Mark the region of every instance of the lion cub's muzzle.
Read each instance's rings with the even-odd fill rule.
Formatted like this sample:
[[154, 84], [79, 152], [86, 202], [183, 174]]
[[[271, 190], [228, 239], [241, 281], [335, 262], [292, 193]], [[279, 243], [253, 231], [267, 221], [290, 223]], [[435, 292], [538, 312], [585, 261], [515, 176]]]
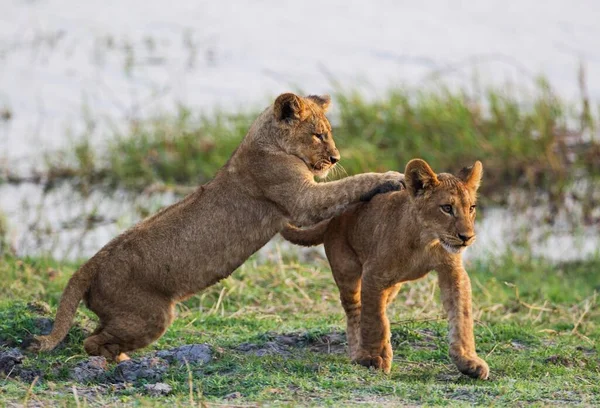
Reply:
[[475, 234], [457, 234], [456, 236], [452, 236], [440, 237], [440, 242], [442, 246], [447, 252], [455, 254], [462, 253], [466, 248], [474, 243], [476, 238]]
[[476, 236], [474, 233], [469, 234], [467, 233], [463, 234], [459, 233], [460, 234], [457, 234], [458, 239], [462, 242], [461, 245], [462, 246], [466, 247], [471, 245], [471, 244], [475, 242]]

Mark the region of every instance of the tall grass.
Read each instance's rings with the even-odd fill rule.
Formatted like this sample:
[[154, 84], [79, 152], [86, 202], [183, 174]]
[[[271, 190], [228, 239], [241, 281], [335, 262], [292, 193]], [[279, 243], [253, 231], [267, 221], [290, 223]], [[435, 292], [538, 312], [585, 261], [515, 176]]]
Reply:
[[[409, 91], [405, 89], [391, 89], [385, 97], [375, 101], [369, 101], [357, 92], [340, 92], [335, 96], [341, 113], [336, 137], [344, 142], [344, 166], [350, 174], [371, 170], [403, 169], [406, 162], [415, 157], [425, 158], [437, 171], [454, 171], [477, 160], [483, 160], [485, 172], [484, 192], [505, 191], [505, 187], [522, 186], [555, 190], [564, 188], [582, 170], [586, 176], [600, 176], [600, 155], [582, 154], [583, 133], [596, 130], [592, 118], [581, 125], [579, 120], [581, 113], [554, 95], [545, 81], [540, 81], [535, 94], [521, 102], [519, 95], [498, 89], [489, 89], [480, 96], [464, 92], [453, 92], [445, 88], [435, 91]], [[590, 149], [600, 152], [599, 139], [586, 143]]]
[[[600, 177], [600, 141], [596, 133], [596, 120], [586, 99], [580, 104], [569, 104], [559, 98], [545, 81], [540, 80], [534, 93], [526, 95], [504, 89], [489, 89], [481, 94], [465, 91], [454, 91], [443, 87], [416, 91], [404, 88], [391, 89], [381, 98], [372, 101], [356, 91], [338, 90], [334, 97], [339, 114], [333, 118], [335, 137], [342, 153], [342, 163], [348, 174], [371, 171], [402, 170], [410, 158], [421, 157], [429, 161], [437, 171], [454, 171], [477, 160], [483, 160], [485, 172], [484, 194], [499, 193], [496, 198], [502, 199], [507, 187], [517, 186], [548, 190], [553, 196], [561, 195], [576, 178]], [[71, 169], [79, 178], [107, 180], [111, 186], [141, 189], [153, 183], [193, 185], [209, 180], [225, 162], [246, 133], [258, 112], [231, 114], [218, 113], [210, 117], [193, 115], [187, 108], [181, 108], [176, 115], [159, 117], [143, 122], [132, 122], [128, 133], [112, 136], [105, 152], [96, 157], [88, 143], [83, 143], [73, 148]], [[59, 170], [65, 166], [61, 163], [52, 163], [51, 168], [57, 174], [73, 174]], [[90, 172], [90, 162], [95, 168]]]
[[153, 182], [162, 182], [168, 184], [196, 184], [205, 182], [214, 176], [217, 170], [225, 163], [244, 136], [256, 115], [218, 113], [211, 117], [194, 117], [188, 109], [181, 107], [176, 116], [155, 118], [147, 122], [137, 123], [130, 127], [130, 133], [126, 135], [119, 135], [111, 141], [108, 148], [109, 154], [107, 158], [107, 177], [113, 185], [123, 185], [127, 187], [142, 188]]

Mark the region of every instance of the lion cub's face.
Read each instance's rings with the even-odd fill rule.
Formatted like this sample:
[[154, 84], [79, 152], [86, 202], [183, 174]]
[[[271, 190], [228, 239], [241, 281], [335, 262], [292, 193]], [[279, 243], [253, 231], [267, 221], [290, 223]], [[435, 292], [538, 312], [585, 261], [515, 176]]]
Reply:
[[447, 173], [435, 174], [425, 161], [418, 159], [413, 159], [406, 165], [405, 175], [407, 188], [416, 207], [427, 234], [435, 239], [439, 239], [441, 246], [450, 253], [460, 253], [475, 241], [474, 223], [476, 211], [476, 193], [479, 186], [482, 174], [482, 164], [478, 160], [473, 166], [462, 169], [457, 176]]
[[274, 113], [278, 126], [282, 130], [280, 142], [287, 153], [297, 156], [304, 162], [314, 175], [321, 177], [325, 177], [330, 169], [340, 160], [340, 155], [335, 145], [331, 130], [331, 126], [325, 114], [330, 104], [330, 99], [329, 95], [321, 96], [309, 96], [305, 98], [289, 93], [279, 95], [274, 104]]

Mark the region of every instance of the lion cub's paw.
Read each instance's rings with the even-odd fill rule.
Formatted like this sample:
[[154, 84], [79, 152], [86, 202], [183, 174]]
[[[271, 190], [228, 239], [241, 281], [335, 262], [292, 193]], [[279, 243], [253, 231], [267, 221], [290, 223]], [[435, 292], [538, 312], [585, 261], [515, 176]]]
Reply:
[[460, 372], [473, 378], [485, 380], [489, 378], [489, 368], [487, 363], [482, 359], [476, 356], [471, 358], [463, 357], [456, 361], [455, 360], [456, 365]]
[[355, 358], [354, 357], [354, 362], [359, 364], [365, 367], [369, 368], [373, 367], [375, 369], [384, 371], [386, 374], [390, 372], [391, 368], [392, 358], [385, 356], [372, 356], [365, 352], [359, 352]]
[[50, 349], [47, 345], [47, 336], [34, 336], [26, 339], [21, 345], [25, 350], [35, 352], [47, 351]]
[[368, 201], [372, 199], [375, 195], [380, 194], [401, 190], [406, 188], [403, 174], [393, 171], [389, 171], [382, 174], [380, 184], [375, 188], [369, 192], [360, 197], [361, 201]]

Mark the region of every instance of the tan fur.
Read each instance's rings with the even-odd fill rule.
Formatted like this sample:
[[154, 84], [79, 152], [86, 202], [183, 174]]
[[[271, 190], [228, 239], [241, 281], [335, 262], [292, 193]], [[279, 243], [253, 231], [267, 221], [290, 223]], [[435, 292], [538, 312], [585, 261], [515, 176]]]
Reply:
[[86, 352], [92, 355], [102, 355], [113, 360], [127, 359], [125, 353], [145, 346], [161, 337], [173, 319], [175, 303], [227, 277], [251, 255], [266, 243], [289, 222], [301, 225], [310, 225], [340, 213], [353, 203], [369, 199], [377, 193], [400, 189], [403, 176], [397, 172], [363, 174], [328, 183], [315, 183], [314, 176], [325, 176], [339, 157], [325, 113], [330, 101], [329, 96], [310, 96], [305, 98], [290, 93], [282, 95], [256, 119], [243, 141], [212, 181], [202, 186], [181, 201], [158, 212], [111, 241], [77, 271], [70, 280], [62, 297], [51, 334], [37, 338], [31, 349], [51, 350], [66, 336], [81, 298], [99, 316], [99, 328], [83, 342]]
[[351, 358], [360, 364], [390, 371], [393, 353], [390, 343], [390, 330], [385, 308], [397, 294], [403, 282], [419, 279], [432, 270], [437, 270], [443, 304], [449, 319], [450, 356], [460, 371], [472, 377], [486, 379], [489, 372], [488, 364], [477, 356], [474, 343], [470, 280], [463, 266], [461, 252], [475, 240], [474, 228], [476, 193], [482, 174], [482, 165], [477, 161], [473, 167], [463, 169], [458, 176], [444, 173], [436, 175], [424, 160], [414, 159], [407, 164], [405, 174], [407, 190], [378, 196], [368, 203], [360, 204], [342, 215], [305, 230], [289, 226], [281, 232], [284, 238], [301, 245], [316, 245], [323, 242], [347, 317], [347, 336]]

